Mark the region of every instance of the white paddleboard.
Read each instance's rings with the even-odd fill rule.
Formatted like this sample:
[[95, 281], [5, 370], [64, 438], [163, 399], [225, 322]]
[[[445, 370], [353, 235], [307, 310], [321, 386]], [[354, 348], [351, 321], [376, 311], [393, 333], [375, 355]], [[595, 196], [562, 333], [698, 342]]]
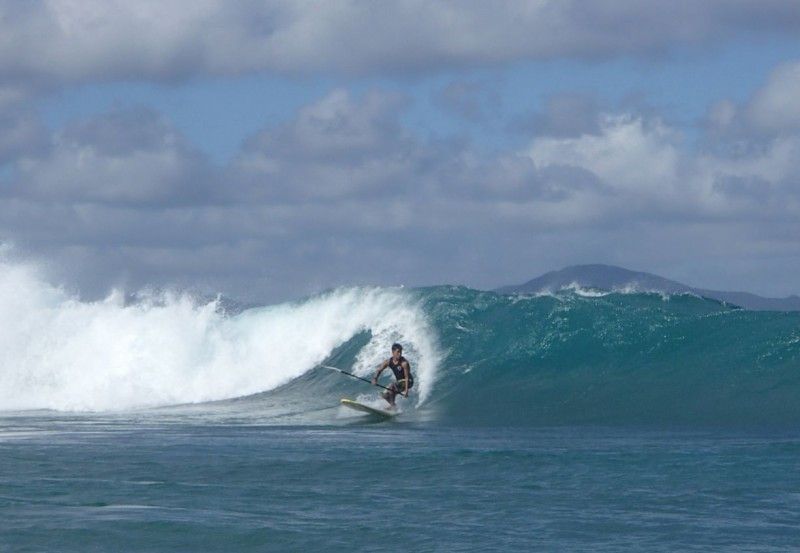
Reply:
[[387, 418], [392, 418], [399, 413], [395, 410], [385, 410], [374, 408], [364, 404], [345, 398], [341, 399], [341, 404], [355, 410], [376, 416]]

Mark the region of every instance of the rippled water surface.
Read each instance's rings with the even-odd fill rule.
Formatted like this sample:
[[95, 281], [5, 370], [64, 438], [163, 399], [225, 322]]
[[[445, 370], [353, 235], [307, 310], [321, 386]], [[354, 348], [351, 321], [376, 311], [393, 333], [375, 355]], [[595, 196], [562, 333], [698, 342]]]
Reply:
[[702, 550], [739, 547], [744, 550], [784, 550], [800, 543], [800, 434], [785, 431], [661, 430], [616, 427], [482, 428], [400, 422], [372, 423], [368, 419], [340, 420], [333, 426], [272, 426], [157, 414], [107, 417], [30, 414], [0, 418], [0, 551], [264, 551], [409, 550], [468, 551], [510, 548], [552, 550]]

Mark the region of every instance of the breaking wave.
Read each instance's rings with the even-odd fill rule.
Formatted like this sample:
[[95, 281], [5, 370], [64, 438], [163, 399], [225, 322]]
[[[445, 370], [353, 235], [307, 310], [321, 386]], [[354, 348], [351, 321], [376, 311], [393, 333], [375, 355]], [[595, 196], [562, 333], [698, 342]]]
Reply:
[[152, 294], [130, 303], [118, 292], [99, 302], [83, 302], [45, 281], [29, 266], [0, 263], [0, 410], [115, 411], [187, 404], [210, 410], [234, 403], [239, 412], [251, 411], [278, 417], [291, 411], [302, 422], [305, 413], [325, 411], [315, 421], [329, 421], [340, 396], [376, 395], [374, 388], [319, 367], [327, 363], [366, 377], [387, 354], [391, 342], [402, 341], [418, 382], [407, 412], [445, 423], [498, 425], [563, 424], [695, 424], [795, 424], [800, 421], [800, 313], [752, 312], [695, 296], [629, 292], [591, 293], [575, 288], [540, 296], [510, 296], [449, 286], [410, 290], [394, 288], [343, 288], [291, 303], [226, 312], [220, 301], [200, 301], [183, 294]]
[[365, 331], [371, 336], [354, 362], [362, 372], [371, 370], [385, 353], [387, 342], [403, 341], [417, 360], [419, 399], [424, 400], [435, 378], [437, 354], [424, 314], [409, 294], [399, 289], [355, 288], [337, 290], [299, 302], [253, 308], [232, 315], [225, 312], [218, 301], [200, 302], [187, 295], [161, 294], [146, 296], [134, 303], [126, 302], [123, 293], [114, 293], [102, 301], [84, 303], [40, 278], [33, 267], [0, 263], [0, 410], [45, 409], [87, 411], [116, 410], [228, 399], [270, 391], [317, 367], [338, 346]]

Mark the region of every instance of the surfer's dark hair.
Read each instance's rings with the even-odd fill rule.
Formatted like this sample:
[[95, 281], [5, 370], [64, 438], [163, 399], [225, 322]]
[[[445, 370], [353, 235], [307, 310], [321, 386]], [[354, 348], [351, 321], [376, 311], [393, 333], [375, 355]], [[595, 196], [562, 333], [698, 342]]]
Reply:
[[402, 345], [398, 343], [394, 343], [391, 348], [392, 351], [398, 350], [401, 351], [403, 350]]

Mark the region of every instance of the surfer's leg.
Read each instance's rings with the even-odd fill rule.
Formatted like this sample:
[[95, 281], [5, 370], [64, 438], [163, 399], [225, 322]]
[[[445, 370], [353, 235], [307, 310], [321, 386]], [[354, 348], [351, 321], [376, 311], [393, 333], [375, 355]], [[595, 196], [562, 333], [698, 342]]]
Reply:
[[389, 387], [389, 389], [383, 395], [384, 399], [391, 405], [389, 406], [395, 406], [395, 398], [397, 393], [396, 386], [393, 382]]

